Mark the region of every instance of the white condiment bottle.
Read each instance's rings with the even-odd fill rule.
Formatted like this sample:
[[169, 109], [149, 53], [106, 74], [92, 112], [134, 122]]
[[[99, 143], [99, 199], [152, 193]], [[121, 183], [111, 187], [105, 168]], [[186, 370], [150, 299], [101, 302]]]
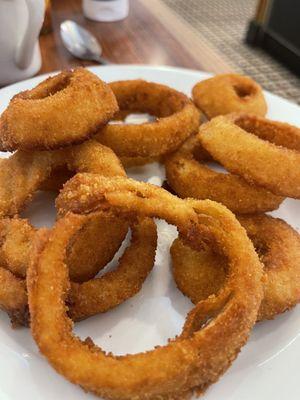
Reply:
[[91, 20], [107, 22], [111, 22], [121, 20], [128, 16], [129, 8], [129, 0], [83, 0], [83, 11], [85, 16]]

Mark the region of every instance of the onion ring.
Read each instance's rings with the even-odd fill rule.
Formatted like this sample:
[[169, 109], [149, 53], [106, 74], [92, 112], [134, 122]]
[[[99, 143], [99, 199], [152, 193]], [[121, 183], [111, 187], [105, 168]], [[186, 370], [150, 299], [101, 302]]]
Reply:
[[[34, 152], [18, 151], [8, 159], [2, 159], [0, 167], [0, 216], [14, 216], [18, 214], [33, 194], [43, 183], [57, 167], [63, 166], [76, 171], [88, 171], [96, 173], [111, 175], [115, 174], [125, 176], [125, 172], [118, 159], [111, 150], [95, 141], [90, 141], [79, 145], [60, 150], [52, 151]], [[68, 265], [72, 281], [81, 282], [93, 277], [111, 260], [125, 238], [128, 227], [127, 221], [122, 221], [114, 215], [105, 214], [101, 220], [93, 220], [89, 218], [68, 249]], [[15, 274], [16, 278], [25, 278], [31, 251], [31, 246], [36, 230], [25, 220], [0, 218], [0, 257], [1, 265]], [[95, 236], [100, 241], [94, 241]], [[87, 241], [90, 246], [85, 246]]]
[[[18, 151], [8, 158], [1, 161], [0, 168], [0, 217], [17, 215], [31, 198], [34, 192], [38, 190], [51, 174], [52, 171], [60, 167], [67, 167], [70, 171], [99, 173], [107, 176], [120, 175], [125, 176], [125, 172], [119, 160], [111, 150], [95, 141], [87, 141], [80, 145], [76, 145], [56, 151], [38, 151], [32, 152], [22, 151]], [[10, 185], [6, 184], [10, 181]]]
[[222, 203], [232, 211], [239, 214], [252, 213], [276, 210], [284, 199], [271, 193], [263, 188], [250, 184], [242, 178], [236, 175], [215, 172], [203, 163], [213, 160], [209, 154], [203, 149], [197, 136], [193, 136], [186, 141], [176, 152], [166, 158], [165, 162], [166, 176], [168, 184], [174, 192], [182, 198], [191, 197], [198, 199], [210, 199]]
[[[113, 257], [126, 235], [128, 226], [113, 215], [103, 214], [101, 219], [95, 219], [87, 218], [80, 231], [79, 230], [70, 243], [67, 250], [67, 263], [71, 280], [75, 282], [83, 282], [95, 276]], [[18, 218], [10, 219], [0, 219], [0, 237], [1, 241], [0, 250], [0, 259], [1, 265], [12, 272], [18, 277], [25, 278], [32, 249], [32, 243], [36, 234], [37, 229], [31, 226], [27, 220]]]
[[36, 233], [36, 229], [32, 227], [27, 220], [16, 218], [12, 219], [4, 218], [0, 220], [0, 265], [9, 270], [15, 275], [20, 278], [25, 278], [31, 252], [31, 245]]
[[192, 90], [193, 99], [198, 108], [210, 119], [219, 115], [223, 115], [234, 112], [245, 112], [265, 116], [267, 112], [267, 105], [261, 87], [253, 80], [249, 77], [236, 74], [222, 74], [197, 83]]
[[278, 146], [286, 147], [288, 149], [293, 150], [300, 151], [300, 129], [294, 126], [287, 123], [270, 120], [259, 116], [250, 114], [242, 113], [234, 113], [230, 116], [227, 116], [230, 118], [241, 128], [253, 134], [261, 139], [268, 141]]
[[116, 97], [121, 111], [148, 113], [157, 117], [157, 121], [138, 124], [110, 124], [106, 126], [96, 135], [96, 139], [102, 143], [113, 149], [116, 154], [121, 157], [156, 157], [176, 150], [185, 139], [193, 133], [196, 133], [200, 123], [200, 117], [199, 112], [187, 96], [164, 85], [140, 80], [119, 81], [111, 83], [110, 86]]
[[[91, 243], [81, 232], [90, 221], [99, 226], [103, 220], [104, 227], [108, 227], [105, 221], [112, 221], [112, 215], [101, 212], [80, 217], [76, 217], [77, 230], [70, 238], [66, 251], [66, 263], [72, 283], [71, 290], [68, 297], [69, 315], [75, 321], [81, 320], [96, 314], [105, 312], [115, 307], [136, 294], [141, 288], [147, 276], [153, 267], [157, 241], [156, 226], [151, 219], [145, 218], [131, 223], [132, 231], [131, 243], [119, 260], [117, 268], [98, 278], [88, 280], [82, 283], [77, 283], [72, 280], [77, 277], [75, 269], [70, 267], [74, 257], [70, 249], [77, 248], [79, 256], [75, 262], [79, 271], [83, 269], [77, 260], [81, 258], [86, 261], [90, 258], [95, 263], [90, 255], [80, 255], [79, 248]], [[13, 326], [28, 325], [29, 321], [28, 304], [25, 281], [6, 269], [0, 267], [0, 307], [6, 311], [11, 319]], [[102, 251], [102, 242], [108, 242], [110, 233], [108, 228], [102, 237], [98, 235], [98, 253], [94, 256], [104, 258]], [[31, 252], [33, 251], [34, 241], [38, 231], [27, 244]], [[24, 220], [17, 221], [13, 228], [17, 228], [17, 225], [24, 224]], [[74, 218], [70, 217], [68, 221], [72, 225]], [[28, 264], [29, 257], [23, 262]], [[94, 234], [91, 239], [95, 240]]]
[[[153, 232], [152, 222], [140, 221], [140, 226], [133, 229], [133, 242], [121, 262], [117, 272], [99, 280], [90, 280], [82, 286], [75, 283], [86, 281], [94, 277], [112, 258], [125, 237], [128, 227], [128, 222], [121, 219], [112, 214], [105, 213], [101, 218], [86, 218], [80, 229], [69, 243], [67, 251], [67, 263], [74, 288], [74, 292], [71, 300], [74, 304], [72, 308], [74, 319], [85, 318], [97, 312], [103, 312], [125, 300], [136, 293], [140, 288], [147, 270], [152, 269], [155, 250], [153, 246], [155, 236]], [[0, 172], [4, 181], [11, 180], [16, 193], [12, 194], [8, 186], [2, 187], [2, 192], [0, 196], [3, 214], [14, 214], [18, 212], [35, 190], [39, 188], [46, 180], [58, 168], [65, 168], [77, 171], [88, 171], [101, 174], [126, 176], [119, 160], [110, 149], [94, 141], [90, 141], [79, 145], [55, 151], [32, 152], [18, 151], [8, 159], [2, 160]], [[1, 233], [2, 239], [0, 250], [0, 259], [5, 267], [15, 274], [16, 279], [25, 277], [32, 248], [32, 242], [37, 232], [26, 220], [12, 219], [5, 219], [1, 221], [2, 227]], [[129, 275], [133, 257], [135, 260], [144, 249], [143, 266], [135, 269], [135, 276], [130, 283], [126, 281], [126, 273]], [[27, 320], [26, 303], [18, 311], [18, 302], [13, 313], [10, 309], [7, 309], [14, 323]], [[105, 284], [111, 290], [119, 290], [118, 295], [112, 292], [111, 298], [107, 299], [101, 296], [101, 291], [96, 297], [96, 290], [102, 290], [104, 294]], [[145, 233], [145, 223], [149, 232]], [[144, 240], [148, 240], [148, 243], [140, 244]], [[5, 303], [1, 306], [7, 310]]]
[[[230, 275], [219, 296], [200, 303], [188, 315], [182, 335], [170, 341], [168, 345], [143, 353], [118, 357], [106, 353], [89, 341], [83, 342], [72, 334], [72, 325], [67, 316], [64, 300], [69, 288], [67, 269], [63, 261], [66, 246], [69, 236], [73, 234], [74, 226], [68, 223], [68, 215], [60, 219], [49, 235], [41, 235], [27, 277], [32, 333], [40, 349], [55, 369], [71, 381], [85, 389], [105, 398], [124, 399], [178, 399], [187, 398], [197, 389], [202, 389], [217, 380], [222, 373], [228, 368], [247, 339], [249, 332], [255, 321], [262, 296], [261, 265], [252, 245], [245, 232], [229, 210], [217, 203], [209, 201], [182, 200], [155, 186], [119, 177], [107, 178], [90, 174], [78, 174], [68, 181], [57, 200], [60, 209], [72, 208], [76, 212], [89, 213], [96, 209], [114, 209], [118, 214], [157, 217], [162, 218], [178, 227], [179, 232], [186, 241], [198, 249], [203, 245], [203, 241], [212, 242], [230, 258]], [[51, 297], [51, 312], [46, 311]]]
[[[123, 255], [120, 259], [116, 269], [105, 274], [99, 278], [89, 280], [80, 284], [71, 282], [71, 290], [68, 298], [69, 310], [69, 316], [75, 321], [83, 319], [96, 314], [105, 312], [114, 307], [120, 304], [140, 291], [142, 285], [149, 273], [153, 268], [157, 242], [156, 225], [150, 218], [143, 218], [136, 223], [132, 223], [132, 236], [130, 245], [125, 251]], [[98, 216], [95, 220], [99, 220]]]
[[[300, 145], [300, 141], [294, 146], [296, 150], [291, 149], [296, 134], [300, 140], [299, 129], [282, 123], [274, 122], [252, 116], [233, 114], [234, 115], [220, 116], [215, 118], [202, 126], [199, 132], [199, 138], [204, 148], [211, 154], [213, 158], [219, 162], [228, 170], [233, 173], [241, 176], [250, 183], [259, 185], [278, 195], [296, 198], [300, 198], [300, 152], [297, 150]], [[272, 141], [272, 142], [259, 138], [261, 136]], [[268, 129], [272, 130], [271, 133], [267, 134]], [[285, 143], [287, 147], [282, 147]], [[280, 143], [279, 147], [276, 143]]]
[[47, 79], [33, 89], [22, 92], [12, 98], [8, 107], [3, 113], [0, 119], [0, 150], [9, 151], [19, 149], [54, 149], [73, 144], [80, 143], [89, 138], [98, 131], [100, 127], [107, 123], [118, 110], [116, 99], [108, 85], [91, 72], [83, 68], [79, 68], [72, 71], [64, 71], [57, 75]]
[[[241, 216], [238, 219], [249, 235], [264, 266], [264, 295], [258, 315], [258, 321], [272, 319], [277, 315], [290, 309], [300, 302], [300, 235], [286, 223], [282, 220], [265, 215]], [[196, 304], [211, 295], [217, 294], [224, 284], [228, 267], [228, 259], [209, 248], [198, 251], [193, 250], [185, 244], [180, 239], [176, 239], [171, 248], [173, 267], [173, 275], [179, 289]]]
[[69, 244], [67, 251], [67, 263], [70, 277], [73, 282], [85, 282], [92, 278], [111, 261], [124, 239], [128, 230], [128, 224], [115, 216], [102, 213], [101, 218], [87, 218], [85, 222]]
[[[111, 150], [95, 141], [87, 141], [82, 144], [55, 151], [38, 151], [32, 152], [18, 151], [9, 158], [1, 161], [0, 168], [0, 210], [0, 216], [16, 216], [31, 198], [34, 192], [38, 190], [56, 168], [63, 167], [75, 171], [87, 171], [102, 174], [109, 176], [116, 175], [125, 176], [125, 172], [119, 160]], [[111, 260], [125, 237], [128, 227], [126, 223], [112, 215], [102, 219], [101, 223], [90, 220], [80, 233], [80, 240], [76, 241], [70, 252], [70, 261], [69, 266], [72, 280], [79, 282], [91, 278]], [[8, 268], [19, 276], [24, 277], [27, 270], [29, 250], [23, 254], [17, 248], [15, 241], [19, 234], [19, 243], [28, 241], [24, 231], [13, 222], [5, 227], [3, 233], [12, 228], [11, 232], [6, 241], [6, 247], [11, 245], [6, 258]], [[104, 238], [98, 243], [90, 238], [94, 237]], [[33, 230], [32, 226], [29, 229], [25, 222], [22, 229]], [[22, 258], [17, 266], [16, 257]], [[85, 240], [89, 240], [89, 246], [85, 246]]]

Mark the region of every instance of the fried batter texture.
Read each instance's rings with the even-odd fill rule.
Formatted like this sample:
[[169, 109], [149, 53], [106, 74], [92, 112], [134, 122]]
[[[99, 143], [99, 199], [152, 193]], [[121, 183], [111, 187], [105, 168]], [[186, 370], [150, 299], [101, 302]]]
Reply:
[[[95, 314], [105, 312], [115, 307], [136, 294], [141, 289], [142, 285], [154, 264], [157, 240], [156, 227], [153, 220], [146, 218], [131, 223], [132, 233], [131, 243], [120, 259], [116, 269], [105, 274], [98, 278], [89, 279], [107, 264], [102, 265], [106, 257], [108, 263], [118, 249], [113, 243], [114, 237], [111, 232], [117, 225], [110, 224], [112, 220], [119, 220], [121, 226], [128, 226], [113, 214], [101, 212], [76, 218], [77, 230], [70, 238], [66, 248], [66, 264], [72, 287], [67, 300], [69, 307], [69, 314], [74, 321], [85, 319]], [[25, 280], [12, 273], [7, 269], [0, 267], [0, 307], [8, 313], [14, 326], [21, 325], [27, 326], [29, 322], [29, 316]], [[34, 249], [33, 244], [38, 231], [26, 224], [25, 233], [30, 229], [32, 234], [29, 241], [29, 235], [19, 240], [25, 253], [20, 250], [20, 257], [27, 272], [30, 256]], [[8, 234], [13, 237], [14, 231], [25, 225], [26, 220], [6, 220], [6, 224], [12, 224]], [[7, 248], [7, 244], [3, 237], [4, 242], [1, 251], [1, 261], [10, 261], [12, 247]], [[93, 226], [87, 236], [86, 230]], [[67, 222], [72, 225], [72, 216]], [[103, 227], [103, 231], [99, 231], [98, 227]], [[94, 235], [95, 225], [98, 229]], [[95, 271], [92, 275], [92, 265]], [[82, 266], [79, 261], [86, 263]], [[11, 267], [11, 263], [6, 266]]]
[[13, 328], [14, 327], [22, 325], [27, 325], [29, 316], [28, 310], [26, 284], [25, 280], [16, 277], [14, 274], [2, 267], [0, 267], [0, 308], [6, 311], [9, 316], [10, 316]]
[[99, 131], [96, 138], [99, 142], [113, 149], [116, 154], [121, 157], [136, 157], [143, 158], [156, 157], [176, 150], [184, 140], [192, 134], [197, 132], [200, 122], [200, 113], [188, 97], [181, 93], [164, 85], [140, 80], [130, 80], [126, 81], [111, 82], [110, 86], [116, 97], [121, 112], [125, 110], [125, 114], [132, 113], [148, 113], [158, 118], [153, 122], [148, 122], [140, 124], [109, 124]]
[[300, 144], [300, 140], [299, 129], [283, 123], [274, 122], [253, 116], [248, 117], [244, 115], [235, 114], [227, 116], [221, 116], [217, 117], [200, 127], [199, 134], [199, 139], [204, 148], [211, 154], [213, 158], [219, 162], [229, 171], [242, 177], [250, 183], [258, 185], [263, 187], [277, 195], [295, 198], [300, 198], [300, 152], [298, 151]]
[[[63, 167], [73, 171], [88, 171], [101, 174], [125, 176], [125, 172], [119, 160], [111, 150], [95, 141], [88, 141], [82, 144], [55, 151], [40, 151], [32, 152], [19, 150], [9, 158], [1, 160], [0, 169], [0, 217], [11, 216], [17, 216], [22, 209], [32, 196], [43, 184], [56, 168]], [[111, 260], [123, 241], [128, 230], [128, 223], [112, 214], [106, 214], [100, 219], [87, 218], [80, 230], [69, 245], [67, 251], [67, 263], [72, 281], [81, 282], [91, 279]], [[17, 280], [25, 277], [32, 249], [32, 242], [36, 234], [37, 230], [30, 225], [28, 221], [17, 218], [9, 219], [4, 217], [0, 221], [0, 256], [1, 266], [12, 272]], [[2, 297], [13, 289], [2, 287]], [[2, 307], [12, 314], [2, 301]], [[18, 310], [18, 320], [23, 310]], [[3, 282], [3, 284], [11, 282], [12, 278]], [[13, 286], [17, 288], [20, 284]]]
[[[55, 151], [38, 151], [32, 152], [18, 151], [9, 158], [1, 161], [0, 168], [0, 216], [16, 216], [39, 188], [47, 179], [56, 168], [64, 167], [72, 171], [87, 171], [102, 174], [109, 176], [118, 175], [125, 176], [125, 172], [119, 160], [111, 150], [95, 141], [88, 141], [82, 144]], [[75, 240], [69, 254], [70, 260], [69, 266], [72, 279], [78, 283], [91, 278], [111, 260], [124, 239], [129, 225], [112, 215], [104, 217], [100, 222], [91, 220], [86, 223], [79, 235], [81, 240]], [[1, 232], [5, 237], [5, 243], [1, 250], [5, 255], [5, 265], [18, 276], [25, 277], [30, 253], [30, 243], [36, 230], [27, 223], [19, 220], [8, 222], [6, 219], [0, 223], [2, 227]], [[91, 239], [94, 237], [104, 237], [100, 243]], [[86, 246], [85, 240], [88, 240], [89, 246]], [[5, 184], [10, 181], [10, 185]]]
[[223, 204], [235, 213], [242, 214], [270, 211], [277, 209], [284, 199], [283, 197], [277, 196], [263, 188], [249, 183], [241, 177], [230, 173], [226, 174], [214, 171], [208, 167], [205, 163], [212, 160], [211, 156], [204, 150], [200, 143], [198, 136], [193, 136], [186, 141], [177, 151], [166, 158], [165, 163], [167, 183], [176, 194], [183, 198], [190, 197], [198, 199], [210, 199], [219, 202]]
[[[53, 151], [18, 151], [8, 158], [1, 161], [0, 168], [0, 217], [11, 216], [17, 215], [31, 199], [33, 195], [51, 175], [57, 168], [64, 167], [71, 171], [97, 173], [109, 176], [118, 175], [125, 176], [125, 172], [119, 160], [112, 150], [95, 141], [87, 141], [79, 145], [71, 146], [64, 149]], [[10, 185], [6, 184], [10, 181]]]
[[199, 82], [193, 87], [192, 91], [193, 99], [198, 108], [210, 119], [219, 115], [223, 115], [234, 112], [244, 112], [251, 113], [262, 116], [265, 116], [267, 112], [267, 105], [261, 87], [253, 80], [249, 77], [236, 74], [221, 74], [200, 82]]
[[113, 93], [109, 86], [92, 73], [84, 68], [79, 68], [74, 70], [66, 71], [47, 79], [34, 88], [20, 93], [13, 97], [0, 119], [0, 150], [5, 151], [11, 151], [19, 149], [55, 149], [72, 144], [80, 143], [89, 138], [102, 126], [106, 124], [118, 110], [117, 102]]
[[160, 162], [162, 161], [162, 157], [120, 157], [121, 162], [124, 168], [129, 168], [138, 166], [142, 166], [147, 164], [156, 162]]
[[[128, 224], [120, 220], [113, 215], [103, 214], [101, 219], [87, 218], [85, 222], [69, 244], [67, 251], [67, 263], [71, 280], [75, 282], [83, 282], [93, 277], [111, 260], [123, 241], [127, 232]], [[0, 264], [18, 277], [25, 278], [32, 250], [32, 244], [37, 231], [27, 220], [17, 218], [11, 219], [5, 218], [0, 221]]]
[[[156, 226], [152, 219], [148, 218], [140, 218], [139, 220], [131, 224], [132, 232], [131, 243], [119, 260], [117, 268], [103, 275], [99, 278], [89, 280], [80, 284], [71, 282], [71, 290], [68, 298], [69, 308], [69, 316], [75, 321], [83, 319], [96, 314], [105, 312], [114, 307], [120, 304], [140, 291], [143, 283], [154, 265], [157, 242]], [[93, 219], [99, 220], [99, 216]]]
[[[249, 237], [252, 241], [264, 267], [264, 277], [263, 281], [264, 295], [258, 315], [258, 321], [272, 319], [277, 315], [295, 306], [300, 300], [300, 235], [286, 223], [280, 219], [276, 219], [266, 215], [258, 215], [256, 216], [239, 216], [238, 220], [246, 230]], [[173, 275], [179, 289], [196, 304], [212, 295], [216, 295], [224, 285], [228, 269], [228, 259], [210, 247], [197, 251], [191, 249], [180, 239], [176, 239], [171, 248], [173, 267]]]
[[[68, 218], [80, 218], [78, 215], [68, 214], [59, 220], [52, 231], [40, 235], [27, 278], [32, 333], [41, 351], [57, 371], [86, 390], [108, 399], [188, 399], [195, 390], [202, 389], [218, 379], [230, 365], [247, 339], [250, 330], [255, 322], [262, 297], [262, 267], [251, 242], [233, 214], [221, 205], [210, 201], [182, 200], [155, 186], [123, 178], [107, 178], [90, 174], [78, 174], [66, 184], [57, 201], [60, 209], [72, 209], [77, 212], [90, 213], [97, 209], [110, 209], [125, 216], [159, 217], [176, 226], [185, 241], [199, 251], [205, 241], [214, 244], [230, 259], [230, 269], [227, 281], [218, 296], [201, 302], [188, 314], [182, 334], [165, 345], [148, 352], [118, 357], [106, 353], [90, 341], [84, 342], [73, 335], [71, 322], [64, 302], [70, 286], [67, 268], [64, 262], [66, 243], [77, 228], [75, 219], [71, 225]], [[51, 298], [51, 312], [46, 311]]]

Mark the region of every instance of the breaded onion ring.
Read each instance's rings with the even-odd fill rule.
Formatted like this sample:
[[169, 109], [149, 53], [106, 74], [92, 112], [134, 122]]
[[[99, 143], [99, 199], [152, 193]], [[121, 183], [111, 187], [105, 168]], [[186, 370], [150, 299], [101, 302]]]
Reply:
[[238, 126], [248, 132], [252, 133], [261, 139], [268, 141], [278, 146], [286, 147], [287, 149], [294, 150], [300, 152], [300, 129], [290, 124], [271, 120], [251, 114], [241, 113], [233, 113], [230, 117], [234, 122]]
[[[106, 178], [90, 174], [78, 174], [65, 185], [57, 201], [62, 209], [72, 208], [77, 212], [91, 212], [95, 209], [114, 209], [119, 214], [128, 215], [131, 219], [133, 215], [164, 218], [168, 222], [177, 226], [180, 233], [189, 244], [198, 249], [203, 246], [203, 241], [213, 244], [223, 251], [230, 260], [230, 273], [224, 287], [218, 296], [199, 303], [188, 315], [182, 334], [165, 345], [144, 353], [117, 357], [106, 353], [90, 341], [84, 342], [72, 334], [72, 322], [67, 316], [67, 310], [64, 302], [69, 289], [68, 272], [64, 262], [66, 244], [76, 228], [76, 223], [69, 224], [70, 213], [58, 221], [52, 232], [40, 236], [27, 278], [32, 333], [41, 351], [57, 371], [86, 390], [108, 399], [179, 399], [188, 398], [195, 390], [202, 389], [218, 379], [230, 365], [247, 339], [249, 332], [255, 321], [262, 296], [262, 287], [261, 280], [262, 268], [254, 249], [245, 232], [231, 212], [221, 205], [210, 201], [182, 200], [155, 186], [122, 178]], [[51, 297], [51, 312], [46, 310]]]
[[[94, 277], [113, 257], [125, 237], [128, 227], [128, 222], [112, 214], [104, 213], [102, 217], [94, 218], [86, 217], [78, 230], [68, 245], [67, 252], [67, 264], [74, 289], [71, 301], [75, 306], [71, 307], [73, 319], [85, 318], [97, 312], [103, 312], [132, 296], [139, 290], [153, 264], [156, 243], [155, 228], [152, 221], [139, 221], [140, 226], [135, 227], [133, 231], [133, 242], [121, 260], [118, 272], [110, 274], [100, 279], [87, 282], [82, 286], [75, 283], [86, 281]], [[90, 141], [79, 145], [55, 151], [32, 152], [18, 151], [8, 159], [2, 160], [0, 167], [0, 176], [3, 182], [10, 180], [11, 186], [4, 185], [0, 191], [0, 203], [2, 207], [2, 215], [16, 215], [32, 195], [51, 176], [53, 186], [53, 176], [59, 167], [63, 171], [88, 171], [100, 174], [125, 176], [125, 172], [112, 150], [94, 141]], [[15, 279], [18, 283], [13, 286], [16, 290], [20, 285], [19, 278], [25, 278], [29, 260], [32, 250], [32, 243], [37, 231], [26, 220], [16, 219], [2, 219], [0, 223], [1, 244], [0, 249], [0, 260], [3, 266], [14, 273]], [[23, 323], [28, 319], [26, 301], [20, 308], [18, 300], [13, 310], [0, 302], [1, 307], [6, 309], [15, 323]], [[139, 269], [136, 264], [143, 250], [142, 265]], [[133, 267], [135, 276], [131, 276], [131, 281], [125, 280]], [[110, 298], [103, 297], [106, 288], [112, 292]], [[4, 298], [8, 288], [3, 287], [2, 292]], [[16, 295], [16, 301], [21, 296]]]
[[45, 80], [33, 89], [22, 92], [13, 97], [0, 119], [0, 150], [9, 151], [19, 149], [54, 149], [82, 142], [92, 136], [102, 126], [108, 122], [118, 110], [117, 102], [111, 88], [92, 73], [84, 68], [79, 68], [72, 71], [64, 71], [59, 74]]
[[[253, 116], [249, 116], [234, 114], [233, 115], [221, 116], [215, 118], [202, 126], [199, 132], [199, 138], [204, 148], [211, 154], [213, 158], [219, 162], [228, 170], [233, 173], [241, 176], [250, 183], [259, 185], [278, 195], [296, 198], [300, 198], [300, 153], [298, 150], [300, 141], [295, 140], [297, 136], [300, 138], [299, 134], [300, 130], [287, 124], [267, 120]], [[292, 146], [297, 149], [293, 151]], [[270, 128], [271, 133], [267, 133]], [[282, 146], [286, 143], [286, 148]], [[298, 143], [294, 145], [294, 141]]]
[[[300, 300], [300, 235], [281, 219], [276, 219], [266, 215], [258, 215], [256, 216], [239, 216], [238, 220], [246, 230], [264, 266], [264, 295], [258, 315], [258, 320], [271, 319], [296, 305]], [[176, 239], [171, 248], [173, 268], [173, 274], [178, 288], [196, 304], [211, 295], [216, 295], [225, 283], [228, 261], [224, 256], [215, 252], [210, 248], [199, 251], [192, 250], [180, 239]]]
[[122, 243], [128, 230], [128, 224], [115, 216], [103, 213], [100, 218], [87, 218], [85, 222], [69, 244], [67, 250], [67, 263], [69, 271], [70, 279], [75, 282], [85, 282], [92, 278], [111, 261]]
[[[125, 237], [127, 231], [128, 225], [114, 216], [106, 214], [102, 214], [102, 218], [87, 218], [85, 222], [69, 244], [67, 251], [67, 263], [71, 280], [75, 282], [83, 282], [94, 277], [113, 257]], [[0, 262], [2, 266], [9, 270], [17, 276], [25, 278], [28, 265], [32, 249], [32, 243], [37, 231], [27, 220], [17, 218], [11, 219], [5, 218], [0, 220]]]
[[186, 141], [176, 152], [166, 158], [165, 162], [166, 176], [168, 184], [174, 192], [182, 198], [191, 197], [198, 199], [210, 199], [219, 202], [223, 204], [235, 213], [241, 214], [270, 211], [277, 209], [284, 199], [271, 193], [263, 188], [250, 184], [242, 178], [236, 175], [230, 173], [226, 174], [214, 171], [204, 164], [212, 159], [209, 154], [203, 149], [197, 136], [193, 136]]
[[[89, 261], [95, 265], [95, 260], [92, 256], [104, 259], [103, 250], [105, 253], [104, 243], [111, 247], [108, 242], [110, 238], [109, 225], [104, 222], [112, 220], [112, 214], [100, 212], [81, 217], [80, 221], [76, 218], [78, 229], [70, 239], [66, 249], [66, 263], [72, 283], [72, 287], [68, 298], [69, 314], [74, 321], [82, 320], [96, 314], [105, 312], [115, 307], [136, 294], [141, 289], [142, 285], [154, 264], [157, 240], [156, 227], [153, 221], [147, 218], [141, 219], [137, 222], [132, 222], [132, 238], [129, 246], [121, 257], [115, 270], [108, 272], [99, 278], [91, 279], [81, 283], [73, 282], [73, 278], [79, 276], [81, 270], [92, 267], [80, 266], [80, 260]], [[25, 281], [6, 269], [0, 267], [0, 307], [8, 313], [14, 326], [21, 325], [28, 325], [29, 319]], [[87, 238], [84, 229], [91, 222], [99, 226], [103, 225], [106, 230], [101, 237], [97, 231], [91, 238]], [[29, 248], [31, 253], [33, 249], [33, 243], [35, 236], [22, 247], [27, 249], [27, 254], [22, 255], [27, 268], [29, 261]], [[25, 225], [26, 220], [15, 220], [17, 224], [11, 222], [14, 220], [7, 220], [8, 224], [13, 224], [10, 233], [22, 224]], [[92, 247], [92, 254], [86, 254], [86, 248], [83, 255], [78, 251], [84, 247]], [[98, 247], [93, 245], [91, 239], [98, 243]], [[7, 262], [7, 248], [4, 258]], [[70, 225], [73, 219], [69, 219]], [[2, 249], [6, 245], [5, 240]]]
[[183, 141], [193, 133], [197, 132], [200, 122], [200, 117], [199, 112], [187, 96], [175, 90], [164, 85], [140, 80], [119, 81], [111, 83], [110, 86], [116, 96], [120, 110], [126, 110], [126, 113], [131, 112], [148, 113], [157, 117], [157, 121], [138, 124], [110, 124], [106, 126], [97, 134], [96, 139], [102, 143], [113, 149], [116, 154], [121, 157], [156, 157], [173, 151], [177, 149]]
[[265, 116], [267, 112], [267, 105], [261, 87], [253, 80], [249, 77], [236, 74], [221, 74], [206, 80], [198, 82], [192, 89], [192, 93], [193, 99], [198, 108], [210, 119], [219, 115], [223, 115], [234, 112], [244, 112], [256, 114], [261, 116]]
[[[34, 152], [18, 151], [9, 158], [1, 161], [0, 168], [0, 216], [16, 216], [33, 195], [46, 180], [56, 168], [63, 167], [73, 171], [87, 171], [111, 176], [116, 175], [125, 176], [125, 172], [120, 162], [111, 149], [107, 148], [95, 141], [88, 141], [82, 144], [55, 151], [38, 151]], [[70, 246], [69, 255], [70, 259], [68, 263], [72, 280], [80, 282], [91, 278], [112, 259], [123, 240], [128, 229], [128, 224], [113, 215], [107, 215], [101, 220], [88, 220], [78, 235], [80, 240], [74, 240], [74, 246]], [[31, 250], [30, 245], [36, 230], [25, 221], [15, 220], [10, 221], [5, 218], [0, 224], [0, 236], [6, 237], [2, 242], [0, 254], [0, 260], [4, 258], [4, 265], [19, 277], [25, 277]], [[93, 237], [100, 238], [98, 243]], [[88, 240], [89, 246], [84, 243]]]
[[[105, 274], [99, 278], [89, 280], [80, 284], [76, 283], [71, 283], [71, 290], [68, 298], [69, 310], [69, 316], [75, 321], [83, 319], [96, 314], [105, 312], [110, 309], [120, 304], [140, 291], [141, 287], [149, 273], [153, 269], [157, 243], [156, 225], [150, 218], [143, 218], [137, 222], [131, 224], [132, 232], [131, 243], [120, 259], [116, 269]], [[99, 220], [99, 215], [94, 219]]]
[[[8, 158], [1, 161], [0, 168], [0, 216], [13, 216], [18, 214], [32, 197], [32, 196], [43, 184], [51, 174], [53, 170], [61, 167], [65, 167], [69, 170], [76, 172], [88, 172], [97, 173], [109, 176], [118, 175], [125, 176], [125, 172], [119, 160], [111, 150], [95, 141], [88, 141], [81, 144], [54, 151], [38, 151], [32, 152], [22, 151], [18, 151]], [[7, 182], [11, 183], [8, 186]]]

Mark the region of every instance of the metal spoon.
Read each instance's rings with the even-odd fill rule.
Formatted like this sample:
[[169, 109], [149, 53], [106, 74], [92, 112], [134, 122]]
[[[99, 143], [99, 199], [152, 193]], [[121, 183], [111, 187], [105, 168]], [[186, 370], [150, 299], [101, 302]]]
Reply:
[[110, 64], [110, 62], [101, 56], [102, 52], [102, 49], [100, 44], [94, 35], [75, 22], [70, 20], [66, 20], [60, 24], [60, 33], [63, 43], [70, 53], [74, 56], [80, 59], [97, 61], [101, 64]]

